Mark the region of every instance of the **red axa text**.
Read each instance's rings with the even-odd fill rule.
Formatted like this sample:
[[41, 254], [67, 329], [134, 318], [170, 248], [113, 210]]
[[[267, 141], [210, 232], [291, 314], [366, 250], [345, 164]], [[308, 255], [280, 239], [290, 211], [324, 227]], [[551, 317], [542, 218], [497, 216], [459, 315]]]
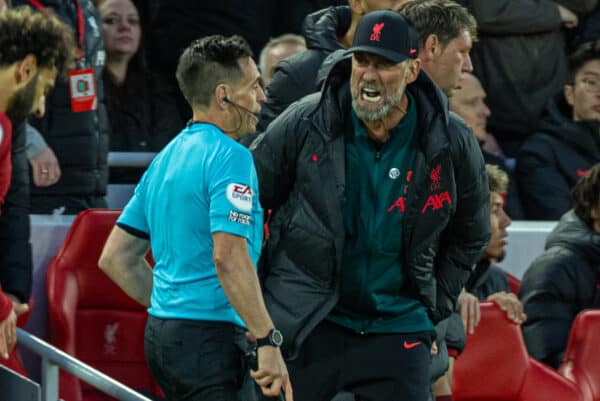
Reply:
[[406, 197], [399, 197], [387, 210], [388, 213], [392, 212], [395, 208], [399, 208], [400, 212], [404, 214], [406, 206], [405, 208]]
[[434, 210], [441, 209], [446, 201], [450, 205], [452, 204], [452, 200], [448, 191], [444, 192], [439, 194], [433, 194], [429, 196], [421, 212], [423, 215], [430, 206]]

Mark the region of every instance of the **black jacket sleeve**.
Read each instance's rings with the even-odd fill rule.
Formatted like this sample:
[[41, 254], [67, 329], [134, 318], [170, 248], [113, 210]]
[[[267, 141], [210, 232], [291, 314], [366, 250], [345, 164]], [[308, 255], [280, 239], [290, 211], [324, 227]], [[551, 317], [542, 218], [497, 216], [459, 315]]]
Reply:
[[558, 168], [559, 164], [549, 138], [544, 135], [537, 135], [528, 140], [522, 147], [518, 156], [516, 174], [518, 188], [526, 219], [549, 220], [558, 220], [570, 207], [570, 186], [567, 180]]
[[486, 247], [490, 237], [489, 187], [483, 157], [475, 137], [465, 125], [452, 117], [452, 132], [456, 134], [451, 136], [454, 168], [457, 190], [457, 205], [456, 210], [443, 236], [441, 243], [436, 265], [437, 290], [436, 308], [438, 316], [431, 316], [435, 321], [449, 316], [454, 310], [457, 299], [481, 254]]
[[547, 253], [535, 260], [524, 276], [520, 288], [519, 296], [524, 305], [524, 310], [528, 317], [522, 328], [524, 338], [529, 354], [535, 358], [555, 368], [559, 366], [567, 343], [571, 325], [578, 311], [577, 304], [577, 291], [574, 274], [574, 268], [578, 263], [586, 263], [572, 256]]

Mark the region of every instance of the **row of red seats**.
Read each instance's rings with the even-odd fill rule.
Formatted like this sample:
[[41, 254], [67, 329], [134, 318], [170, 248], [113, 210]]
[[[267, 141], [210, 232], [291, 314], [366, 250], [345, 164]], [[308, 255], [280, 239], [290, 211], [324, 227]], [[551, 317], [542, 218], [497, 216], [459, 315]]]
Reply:
[[[143, 349], [143, 333], [147, 315], [145, 309], [127, 296], [99, 270], [97, 262], [105, 241], [120, 212], [115, 210], [88, 210], [78, 215], [57, 254], [47, 268], [47, 287], [49, 311], [49, 339], [54, 345], [130, 387], [158, 395], [162, 394], [146, 366]], [[587, 312], [578, 317], [573, 327], [561, 374], [539, 363], [528, 356], [519, 327], [507, 320], [505, 313], [491, 303], [481, 303], [482, 319], [475, 333], [467, 338], [467, 347], [455, 364], [453, 392], [457, 401], [600, 401], [600, 364], [595, 359], [591, 348], [600, 338], [600, 311]], [[60, 395], [65, 401], [86, 401], [111, 399], [61, 370]], [[511, 288], [518, 289], [519, 281], [513, 278]]]

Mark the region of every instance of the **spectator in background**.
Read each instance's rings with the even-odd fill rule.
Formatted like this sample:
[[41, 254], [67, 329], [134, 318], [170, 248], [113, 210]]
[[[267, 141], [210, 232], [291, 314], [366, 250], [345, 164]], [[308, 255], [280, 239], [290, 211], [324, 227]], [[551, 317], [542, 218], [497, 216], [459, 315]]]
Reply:
[[527, 219], [542, 220], [556, 220], [570, 208], [569, 192], [579, 177], [587, 173], [591, 166], [600, 161], [600, 40], [581, 45], [570, 57], [571, 83], [565, 86], [562, 92], [551, 99], [542, 117], [537, 132], [523, 146], [518, 157], [516, 175], [520, 194]]
[[488, 130], [494, 134], [507, 157], [515, 158], [518, 150], [527, 137], [536, 129], [537, 123], [547, 101], [559, 91], [568, 81], [567, 54], [564, 30], [574, 28], [578, 23], [577, 14], [584, 15], [591, 12], [599, 0], [564, 0], [556, 1], [508, 0], [458, 0], [467, 6], [477, 20], [479, 41], [473, 46], [472, 57], [475, 74], [480, 80], [488, 96], [487, 101], [492, 113]]
[[321, 69], [323, 63], [332, 52], [350, 47], [359, 19], [367, 12], [384, 9], [395, 9], [408, 0], [348, 0], [348, 6], [333, 7], [316, 11], [305, 18], [303, 26], [303, 32], [308, 50], [287, 59], [276, 66], [271, 84], [266, 88], [267, 100], [261, 111], [258, 131], [263, 131], [268, 125], [273, 120], [293, 102], [311, 93], [318, 91], [327, 73], [327, 68]]
[[[95, 207], [106, 207], [105, 197], [108, 178], [107, 157], [108, 153], [109, 129], [104, 100], [104, 91], [102, 78], [105, 56], [100, 20], [97, 12], [90, 0], [40, 0], [35, 2], [30, 0], [14, 0], [13, 5], [27, 5], [37, 9], [51, 8], [62, 19], [71, 24], [78, 47], [78, 60], [74, 69], [69, 72], [70, 78], [63, 80], [57, 80], [56, 88], [46, 99], [46, 113], [44, 118], [31, 120], [32, 124], [40, 131], [48, 145], [54, 152], [60, 164], [61, 176], [56, 184], [46, 187], [31, 187], [31, 212], [44, 214], [57, 213], [75, 214], [84, 209]], [[69, 86], [71, 82], [80, 84], [81, 95], [89, 96], [72, 98]], [[78, 15], [82, 15], [81, 22], [83, 30], [79, 30]], [[50, 171], [41, 170], [39, 174], [49, 174]], [[92, 94], [91, 90], [95, 90], [95, 100]]]
[[597, 285], [600, 275], [600, 165], [596, 164], [590, 170], [588, 174], [580, 178], [572, 190], [573, 209], [564, 214], [557, 225], [547, 238], [544, 253], [534, 260], [524, 275], [521, 283], [519, 295], [528, 317], [522, 328], [525, 342], [530, 355], [554, 368], [558, 368], [563, 358], [571, 326], [577, 314], [585, 309], [600, 308], [600, 290]]
[[476, 76], [471, 73], [465, 73], [459, 89], [455, 91], [453, 95], [450, 99], [450, 109], [463, 118], [467, 124], [471, 127], [481, 146], [484, 159], [488, 164], [496, 165], [506, 171], [510, 178], [506, 195], [506, 209], [509, 215], [513, 216], [520, 220], [524, 215], [517, 188], [517, 184], [514, 178], [514, 172], [516, 163], [515, 159], [506, 159], [500, 147], [492, 134], [487, 131], [487, 122], [491, 112], [485, 101], [487, 95]]
[[459, 87], [450, 99], [450, 109], [461, 116], [473, 131], [481, 146], [486, 163], [490, 163], [496, 165], [501, 165], [504, 170], [504, 155], [493, 135], [487, 131], [487, 122], [491, 112], [485, 101], [487, 94], [483, 89], [478, 79], [471, 72], [465, 72]]
[[449, 98], [460, 86], [465, 73], [472, 72], [473, 68], [470, 57], [470, 52], [473, 42], [477, 37], [477, 25], [472, 15], [463, 7], [451, 0], [426, 0], [422, 1], [412, 1], [404, 4], [399, 11], [413, 21], [419, 35], [419, 51], [418, 56], [422, 61], [422, 68]]
[[[254, 54], [258, 55], [270, 38], [286, 33], [299, 33], [298, 19], [313, 11], [315, 6], [325, 6], [338, 3], [342, 0], [297, 0], [293, 1], [267, 0], [192, 1], [188, 0], [162, 0], [159, 5], [148, 35], [148, 55], [151, 68], [166, 80], [162, 96], [167, 97], [178, 106], [179, 116], [183, 125], [191, 116], [191, 110], [177, 89], [174, 73], [178, 58], [182, 51], [191, 41], [204, 36], [215, 34], [231, 35], [236, 34], [242, 36], [249, 42]], [[156, 10], [156, 0], [149, 0], [148, 8]], [[385, 0], [367, 0], [368, 2]]]
[[[65, 74], [67, 66], [73, 61], [74, 47], [70, 31], [66, 25], [50, 13], [34, 13], [27, 9], [0, 11], [0, 93], [0, 282], [5, 292], [0, 291], [0, 356], [6, 359], [10, 350], [16, 341], [15, 324], [17, 315], [26, 311], [31, 288], [31, 256], [29, 248], [29, 222], [28, 209], [16, 201], [15, 188], [11, 183], [11, 171], [15, 171], [15, 163], [28, 164], [24, 157], [11, 158], [11, 146], [15, 137], [11, 131], [12, 122], [22, 123], [29, 114], [33, 112], [43, 117], [45, 98], [54, 85], [57, 75]], [[22, 228], [26, 229], [26, 236], [22, 235]], [[18, 155], [13, 146], [12, 153]]]
[[304, 39], [302, 36], [294, 34], [284, 34], [269, 41], [261, 51], [259, 59], [259, 66], [264, 85], [268, 86], [271, 81], [274, 71], [275, 66], [281, 61], [293, 55], [306, 50], [306, 44]]
[[[125, 152], [159, 152], [181, 129], [178, 119], [173, 117], [177, 111], [173, 106], [156, 96], [154, 88], [158, 84], [148, 69], [140, 44], [142, 35], [137, 9], [131, 0], [101, 0], [98, 7], [102, 21], [106, 55], [106, 63], [103, 76], [108, 116], [111, 129], [110, 150]], [[115, 168], [110, 168], [110, 183], [137, 183], [146, 167], [134, 168]]]

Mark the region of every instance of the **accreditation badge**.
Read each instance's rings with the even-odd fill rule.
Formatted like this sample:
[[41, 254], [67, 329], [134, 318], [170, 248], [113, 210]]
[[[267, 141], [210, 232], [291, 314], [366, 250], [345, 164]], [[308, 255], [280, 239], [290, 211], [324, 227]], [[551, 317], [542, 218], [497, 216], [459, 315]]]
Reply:
[[85, 68], [81, 69], [71, 70], [69, 73], [69, 83], [71, 99], [72, 112], [84, 112], [96, 110], [98, 106], [94, 69], [92, 68]]

